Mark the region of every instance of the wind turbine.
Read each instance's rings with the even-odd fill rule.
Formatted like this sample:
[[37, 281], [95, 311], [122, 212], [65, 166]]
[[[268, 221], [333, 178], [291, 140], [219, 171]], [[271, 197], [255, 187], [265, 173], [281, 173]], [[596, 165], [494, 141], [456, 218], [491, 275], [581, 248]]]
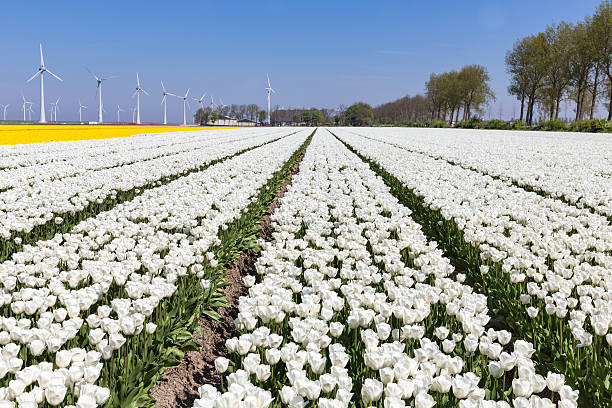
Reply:
[[132, 107], [131, 109], [130, 107], [132, 114], [132, 123], [136, 122], [135, 121], [135, 118], [136, 108]]
[[[38, 76], [40, 76], [40, 93], [41, 97], [40, 106], [41, 106], [40, 111], [40, 123], [46, 123], [45, 113], [45, 109], [44, 107], [45, 103], [44, 96], [44, 73], [46, 72], [61, 82], [64, 82], [61, 78], [53, 73], [45, 67], [44, 62], [43, 55], [42, 44], [40, 44], [40, 53], [41, 65], [37, 73], [36, 73], [30, 78], [25, 82], [28, 83], [34, 79]], [[25, 119], [25, 113], [24, 116]]]
[[28, 112], [28, 120], [31, 121], [32, 119], [32, 113], [34, 113], [34, 112], [32, 108], [33, 104], [32, 102], [28, 102], [27, 108]]
[[267, 119], [269, 125], [271, 123], [270, 118], [270, 102], [271, 92], [276, 93], [274, 89], [271, 86], [270, 81], [268, 73], [267, 76], [268, 86], [269, 87], [265, 88], [267, 92], [267, 106], [268, 104]]
[[7, 105], [0, 105], [1, 106], [2, 106], [3, 112], [3, 120], [6, 121], [6, 114], [7, 108], [11, 105], [9, 104], [5, 104]]
[[83, 109], [87, 109], [87, 106], [82, 105], [79, 99], [79, 122], [82, 122], [82, 111]]
[[137, 104], [136, 113], [137, 111], [136, 118], [136, 122], [137, 124], [141, 124], [140, 115], [140, 94], [141, 92], [148, 96], [149, 96], [148, 92], [147, 92], [142, 88], [140, 84], [138, 72], [136, 73], [137, 81], [137, 86], [135, 91], [132, 97], [136, 96], [137, 98]]
[[186, 110], [189, 105], [189, 110], [190, 108], [188, 100], [188, 96], [190, 91], [190, 89], [188, 89], [185, 94], [184, 96], [177, 96], [178, 98], [183, 100], [183, 125], [186, 125]]
[[167, 103], [167, 97], [168, 95], [178, 97], [177, 95], [167, 92], [164, 86], [163, 81], [160, 81], [161, 83], [163, 97], [161, 102], [163, 106], [163, 124], [167, 125], [167, 111], [166, 107]]
[[222, 112], [224, 108], [228, 106], [229, 105], [224, 104], [221, 99], [222, 98], [219, 98], [220, 104], [221, 105], [218, 105], [221, 112]]
[[126, 110], [121, 109], [119, 105], [117, 105], [117, 121], [119, 124], [120, 120], [120, 112], [124, 111]]
[[217, 109], [214, 107], [218, 107], [218, 105], [214, 103], [214, 100], [212, 94], [211, 96], [211, 109], [213, 110]]
[[102, 92], [102, 82], [110, 79], [117, 78], [114, 76], [103, 78], [99, 77], [92, 72], [92, 71], [87, 68], [86, 68], [89, 73], [93, 76], [97, 83], [97, 90], [99, 102], [98, 105], [98, 123], [103, 123], [103, 113]]
[[204, 93], [201, 98], [191, 98], [199, 104], [201, 110], [202, 108], [203, 110], [204, 97], [205, 99], [206, 93]]
[[61, 97], [58, 97], [58, 98], [55, 103], [51, 102], [52, 108], [51, 113], [52, 119], [53, 121], [57, 121], [57, 118], [58, 104]]
[[31, 104], [31, 102], [27, 101], [25, 97], [25, 96], [22, 95], [23, 102], [22, 105], [23, 117], [23, 121], [26, 121], [26, 113], [28, 109], [28, 104]]

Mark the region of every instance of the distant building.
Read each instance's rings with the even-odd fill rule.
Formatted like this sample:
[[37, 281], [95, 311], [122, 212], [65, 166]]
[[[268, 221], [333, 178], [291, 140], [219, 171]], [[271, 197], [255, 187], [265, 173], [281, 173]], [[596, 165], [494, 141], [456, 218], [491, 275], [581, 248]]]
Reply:
[[257, 122], [249, 119], [244, 118], [237, 121], [238, 126], [257, 126], [258, 124]]
[[219, 115], [219, 117], [216, 121], [211, 124], [214, 126], [238, 126], [238, 121], [236, 118], [232, 118], [228, 116], [224, 115]]

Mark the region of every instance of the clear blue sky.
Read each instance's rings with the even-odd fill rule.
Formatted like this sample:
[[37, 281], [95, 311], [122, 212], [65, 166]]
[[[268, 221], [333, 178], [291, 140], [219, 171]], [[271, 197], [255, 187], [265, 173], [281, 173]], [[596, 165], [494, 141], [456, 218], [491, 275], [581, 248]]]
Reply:
[[[188, 87], [198, 96], [205, 91], [226, 103], [256, 103], [263, 107], [265, 103], [265, 76], [268, 71], [277, 94], [273, 95], [272, 104], [284, 107], [330, 107], [362, 101], [375, 105], [407, 95], [424, 92], [424, 83], [432, 72], [441, 72], [474, 63], [485, 65], [490, 73], [492, 86], [498, 97], [494, 111], [501, 105], [506, 117], [511, 115], [513, 99], [505, 93], [508, 80], [504, 65], [504, 54], [516, 40], [545, 28], [547, 24], [563, 20], [575, 22], [594, 12], [600, 0], [364, 1], [199, 1], [35, 1], [3, 1], [0, 28], [0, 104], [10, 103], [9, 118], [20, 118], [21, 92], [34, 101], [38, 119], [39, 81], [24, 84], [39, 66], [38, 43], [43, 42], [46, 66], [65, 80], [62, 84], [52, 79], [45, 80], [47, 103], [61, 95], [59, 119], [77, 119], [78, 99], [88, 106], [86, 119], [95, 120], [96, 113], [95, 83], [84, 67], [105, 75], [118, 75], [117, 79], [105, 82], [103, 94], [107, 120], [116, 119], [116, 104], [125, 108], [136, 103], [131, 97], [135, 84], [135, 72], [139, 71], [143, 87], [152, 95], [141, 99], [143, 121], [161, 121], [161, 79], [171, 92], [184, 93]], [[177, 98], [168, 103], [169, 120], [182, 120], [182, 105]]]

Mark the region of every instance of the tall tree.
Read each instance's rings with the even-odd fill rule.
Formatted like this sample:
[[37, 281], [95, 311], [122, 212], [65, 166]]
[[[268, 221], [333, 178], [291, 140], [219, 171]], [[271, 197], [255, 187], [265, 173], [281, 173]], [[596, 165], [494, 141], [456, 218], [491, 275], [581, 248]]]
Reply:
[[592, 68], [595, 64], [595, 60], [588, 36], [589, 35], [587, 26], [583, 23], [578, 23], [572, 32], [570, 47], [570, 52], [568, 53], [570, 68], [571, 83], [572, 89], [569, 96], [576, 102], [576, 110], [575, 121], [582, 120], [585, 112], [586, 112], [585, 105], [588, 88], [588, 83]]
[[489, 76], [486, 68], [480, 65], [469, 65], [462, 68], [459, 74], [458, 79], [460, 83], [459, 87], [462, 95], [463, 109], [463, 120], [469, 120], [471, 116], [471, 110], [480, 110], [480, 106], [489, 100], [495, 98], [494, 94], [488, 84]]
[[345, 118], [347, 124], [351, 126], [366, 126], [371, 124], [373, 120], [374, 115], [371, 106], [362, 102], [354, 104], [347, 108], [344, 114]]
[[[592, 120], [598, 92], [598, 81], [600, 73], [606, 76], [608, 82], [612, 82], [612, 2], [609, 0], [604, 0], [599, 6], [593, 16], [588, 19], [588, 36], [596, 66], [595, 77], [593, 84], [593, 96], [591, 102], [590, 116]], [[610, 95], [608, 113], [608, 120], [612, 120], [612, 95]]]
[[543, 86], [540, 93], [540, 100], [547, 112], [549, 119], [558, 119], [560, 103], [566, 91], [571, 79], [569, 60], [567, 57], [570, 47], [573, 26], [565, 22], [561, 23], [547, 27], [544, 33], [546, 39], [548, 50], [546, 58], [546, 72]]

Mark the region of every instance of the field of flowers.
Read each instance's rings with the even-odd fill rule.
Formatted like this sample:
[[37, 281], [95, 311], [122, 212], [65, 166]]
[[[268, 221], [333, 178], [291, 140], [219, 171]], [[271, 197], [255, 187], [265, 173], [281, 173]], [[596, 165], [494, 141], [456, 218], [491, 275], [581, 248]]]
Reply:
[[[200, 317], [218, 321], [220, 308], [234, 307], [233, 333], [214, 354], [219, 381], [200, 375], [198, 396], [175, 406], [215, 408], [319, 407], [323, 408], [482, 407], [611, 407], [612, 309], [611, 142], [601, 136], [541, 135], [532, 133], [376, 128], [262, 128], [173, 133], [117, 139], [0, 147], [0, 408], [50, 406], [87, 407], [149, 407], [156, 403], [149, 393], [167, 367], [175, 366], [202, 345], [194, 341]], [[243, 295], [231, 306], [225, 296], [225, 271], [239, 255], [248, 253], [257, 259], [242, 278]], [[263, 239], [261, 224], [268, 214], [271, 229]]]
[[[144, 134], [185, 131], [186, 127], [170, 126], [119, 126], [109, 125], [99, 126], [77, 125], [47, 125], [43, 126], [35, 125], [28, 126], [20, 125], [4, 125], [0, 127], [0, 145], [11, 145], [35, 143], [57, 142], [126, 137], [138, 134]], [[189, 130], [220, 129], [212, 127], [188, 127]], [[222, 129], [229, 129], [225, 127]]]

